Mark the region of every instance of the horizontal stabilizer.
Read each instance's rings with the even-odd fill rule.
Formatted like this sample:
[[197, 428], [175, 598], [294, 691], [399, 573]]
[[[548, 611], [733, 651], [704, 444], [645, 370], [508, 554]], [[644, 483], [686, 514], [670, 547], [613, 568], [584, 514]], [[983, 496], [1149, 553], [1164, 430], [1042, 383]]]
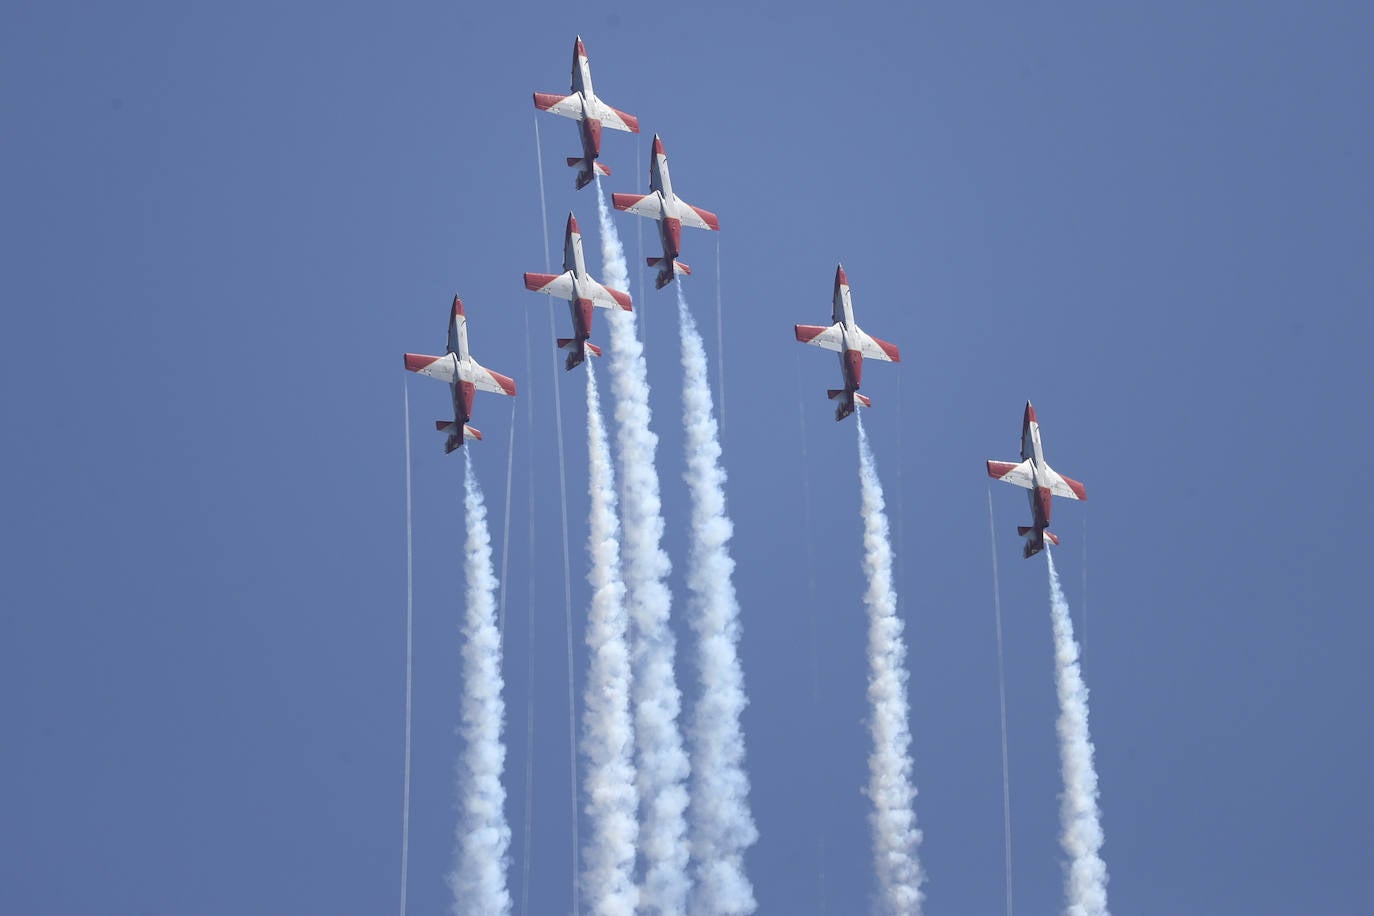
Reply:
[[865, 395], [855, 392], [854, 398], [861, 404], [866, 407], [871, 407], [871, 399]]
[[646, 258], [647, 265], [658, 270], [655, 281], [656, 288], [661, 289], [670, 283], [676, 276], [691, 275], [692, 271], [689, 265], [683, 262], [675, 260], [671, 262], [671, 270], [667, 265], [664, 258], [658, 257]]
[[845, 393], [845, 389], [827, 389], [827, 397], [832, 400], [842, 397]]
[[[596, 160], [592, 160], [592, 170], [597, 174], [607, 176], [611, 175], [611, 170]], [[569, 157], [566, 160], [568, 167], [583, 168], [586, 162], [585, 158]]]
[[[568, 349], [576, 351], [578, 348], [578, 340], [574, 338], [557, 338], [557, 349]], [[581, 346], [593, 355], [599, 357], [602, 355], [602, 349], [597, 345], [593, 344], [588, 341], [584, 341]]]
[[1056, 535], [1046, 530], [1044, 533], [1045, 538], [1049, 540], [1053, 544], [1057, 546], [1060, 544], [1060, 540]]
[[[689, 265], [675, 259], [672, 263], [674, 273], [678, 275], [691, 275], [692, 271]], [[660, 267], [664, 259], [660, 257], [646, 258], [647, 265], [651, 267]]]
[[480, 431], [468, 425], [464, 425], [464, 431], [466, 436], [480, 441], [483, 437]]
[[455, 425], [453, 420], [444, 420], [440, 419], [435, 421], [435, 430], [441, 432], [447, 432]]
[[1018, 535], [1023, 537], [1032, 532], [1034, 528], [1030, 526], [1018, 526], [1017, 529]]

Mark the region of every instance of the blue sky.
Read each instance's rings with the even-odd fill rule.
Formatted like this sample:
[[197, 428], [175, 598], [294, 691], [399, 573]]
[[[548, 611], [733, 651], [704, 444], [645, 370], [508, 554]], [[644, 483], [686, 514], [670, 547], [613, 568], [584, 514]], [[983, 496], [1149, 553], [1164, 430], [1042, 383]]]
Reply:
[[[420, 4], [405, 7], [53, 3], [6, 10], [0, 32], [4, 162], [6, 512], [0, 668], [7, 734], [0, 746], [0, 910], [30, 913], [373, 913], [395, 908], [399, 863], [404, 588], [401, 352], [442, 350], [449, 298], [464, 296], [475, 356], [518, 380], [505, 666], [514, 889], [524, 866], [524, 765], [533, 757], [530, 912], [571, 909], [566, 662], [549, 313], [564, 334], [567, 309], [522, 289], [520, 273], [544, 268], [531, 91], [564, 89], [574, 34], [585, 38], [600, 96], [641, 119], [645, 135], [605, 134], [606, 191], [643, 191], [650, 133], [662, 133], [679, 193], [721, 216], [722, 233], [684, 232], [690, 299], [714, 359], [716, 243], [725, 331], [725, 446], [750, 705], [744, 719], [759, 841], [747, 860], [763, 913], [856, 912], [872, 893], [863, 784], [867, 751], [855, 429], [830, 420], [834, 357], [792, 342], [791, 323], [825, 321], [836, 261], [846, 264], [861, 325], [902, 347], [902, 366], [869, 366], [867, 422], [897, 527], [928, 913], [994, 913], [1003, 909], [1000, 757], [984, 458], [1014, 456], [1024, 400], [1037, 404], [1049, 462], [1088, 486], [1089, 503], [1056, 506], [1057, 558], [1080, 626], [1087, 541], [1087, 664], [1113, 908], [1120, 912], [1358, 913], [1367, 910], [1370, 603], [1367, 582], [1372, 187], [1370, 12], [1356, 4], [873, 5], [707, 4], [678, 8]], [[430, 425], [448, 409], [443, 386], [413, 377], [416, 630], [411, 912], [443, 913], [454, 830], [462, 469]], [[1044, 562], [1019, 559], [1022, 493], [993, 490], [1006, 645], [1016, 910], [1052, 913], [1062, 901], [1051, 646]], [[676, 595], [686, 554], [678, 350], [671, 294], [640, 287]], [[579, 691], [587, 588], [582, 378], [561, 372]], [[560, 160], [578, 151], [572, 122], [542, 116], [550, 236], [573, 208], [594, 239], [594, 201]], [[476, 459], [500, 538], [511, 404], [480, 397]], [[619, 218], [632, 259], [655, 252], [652, 224]], [[678, 678], [692, 695], [691, 641], [682, 641]]]

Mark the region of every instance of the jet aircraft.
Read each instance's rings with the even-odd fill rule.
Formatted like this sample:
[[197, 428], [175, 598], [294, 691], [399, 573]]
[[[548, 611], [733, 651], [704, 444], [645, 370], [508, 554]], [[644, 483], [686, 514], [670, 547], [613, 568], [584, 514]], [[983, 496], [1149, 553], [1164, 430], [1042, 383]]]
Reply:
[[1026, 559], [1044, 549], [1046, 539], [1056, 546], [1060, 543], [1059, 538], [1047, 530], [1050, 521], [1052, 497], [1059, 496], [1076, 500], [1086, 500], [1084, 484], [1055, 472], [1044, 460], [1039, 425], [1031, 402], [1027, 401], [1023, 417], [1021, 456], [1023, 460], [1019, 463], [987, 460], [987, 468], [989, 476], [1027, 489], [1033, 520], [1032, 526], [1018, 526], [1018, 534], [1026, 538], [1023, 555]]
[[535, 92], [533, 96], [535, 106], [539, 109], [579, 121], [579, 133], [583, 150], [582, 158], [567, 158], [567, 166], [579, 168], [575, 186], [580, 189], [591, 182], [596, 174], [609, 175], [610, 170], [598, 162], [602, 126], [638, 134], [640, 128], [636, 117], [616, 109], [602, 102], [594, 93], [587, 54], [580, 36], [575, 41], [571, 79], [571, 94], [565, 95]]
[[656, 288], [661, 289], [673, 280], [676, 274], [691, 274], [690, 266], [676, 260], [680, 252], [682, 225], [719, 231], [718, 217], [712, 212], [690, 205], [674, 194], [668, 168], [667, 158], [660, 138], [656, 133], [652, 146], [650, 164], [650, 194], [613, 193], [613, 201], [616, 209], [658, 220], [663, 251], [663, 258], [647, 258], [647, 266], [659, 268], [655, 282]]
[[569, 213], [565, 236], [564, 273], [557, 275], [528, 272], [524, 274], [525, 287], [530, 290], [568, 299], [572, 317], [574, 337], [557, 339], [558, 348], [570, 350], [565, 364], [567, 370], [572, 370], [585, 359], [585, 350], [600, 357], [601, 349], [590, 343], [594, 307], [617, 308], [632, 312], [632, 300], [630, 294], [601, 285], [586, 272], [582, 238], [575, 216]]
[[470, 418], [475, 391], [480, 390], [511, 396], [516, 394], [516, 385], [512, 379], [481, 366], [469, 355], [465, 311], [461, 300], [456, 294], [452, 304], [448, 335], [447, 355], [442, 356], [408, 353], [404, 354], [405, 365], [408, 370], [450, 383], [454, 415], [453, 421], [437, 420], [435, 424], [436, 430], [447, 434], [445, 453], [450, 453], [464, 445], [464, 434], [478, 440], [483, 439], [480, 431], [467, 425]]
[[859, 328], [854, 320], [850, 289], [843, 266], [838, 265], [835, 278], [832, 311], [832, 324], [828, 326], [795, 325], [795, 337], [799, 341], [839, 352], [844, 388], [827, 390], [828, 398], [838, 401], [834, 418], [839, 422], [855, 411], [855, 401], [866, 407], [871, 406], [871, 399], [859, 393], [864, 356], [884, 361], [899, 362], [901, 357], [897, 346], [869, 335]]

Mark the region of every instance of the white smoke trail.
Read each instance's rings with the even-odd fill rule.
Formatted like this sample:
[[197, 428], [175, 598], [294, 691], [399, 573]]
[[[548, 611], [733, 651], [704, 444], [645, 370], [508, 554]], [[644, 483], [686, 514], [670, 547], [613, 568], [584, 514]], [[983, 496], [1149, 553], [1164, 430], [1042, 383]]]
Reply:
[[630, 696], [629, 623], [624, 604], [625, 588], [622, 577], [613, 472], [592, 361], [586, 362], [590, 513], [588, 547], [591, 563], [588, 579], [593, 589], [586, 639], [590, 652], [585, 691], [583, 752], [587, 759], [585, 786], [591, 833], [585, 852], [583, 887], [590, 911], [608, 916], [633, 916], [639, 896], [634, 879], [638, 828]]
[[1050, 551], [1046, 548], [1055, 649], [1056, 680], [1060, 711], [1057, 727], [1065, 788], [1061, 801], [1061, 846], [1070, 858], [1066, 875], [1067, 916], [1107, 916], [1107, 873], [1105, 863], [1099, 855], [1104, 838], [1098, 805], [1098, 778], [1095, 770], [1088, 721], [1088, 691], [1082, 680], [1069, 610]]
[[[719, 396], [720, 408], [720, 437], [724, 438], [726, 405], [727, 401], [726, 396], [723, 339], [723, 316], [720, 281], [720, 239], [717, 235], [716, 242], [716, 305], [718, 361]], [[679, 296], [682, 289], [679, 285]]]
[[[573, 915], [578, 916], [580, 909], [580, 855], [577, 768], [574, 658], [566, 477], [564, 438], [559, 381], [559, 359], [555, 356], [550, 362], [557, 436], [565, 609], [565, 635], [567, 662], [570, 782], [572, 878], [573, 886]], [[547, 240], [548, 236], [547, 210], [542, 167], [542, 149], [537, 117], [535, 121], [541, 207], [544, 224], [544, 250], [546, 271], [550, 269]], [[527, 895], [529, 869], [527, 856], [522, 889], [522, 911]], [[552, 303], [549, 312], [550, 339], [557, 336]], [[527, 785], [531, 780], [531, 758], [527, 758]]]
[[869, 612], [869, 649], [870, 671], [868, 691], [872, 707], [870, 727], [874, 745], [869, 764], [870, 773], [867, 793], [873, 806], [870, 818], [882, 910], [886, 913], [918, 916], [921, 910], [923, 877], [916, 853], [922, 835], [915, 825], [913, 772], [908, 721], [906, 650], [902, 636], [903, 624], [896, 614], [897, 601], [892, 582], [892, 552], [882, 489], [860, 414], [856, 414], [860, 461], [861, 507], [864, 527], [864, 568], [870, 584], [864, 598]]
[[720, 440], [714, 415], [704, 345], [687, 305], [680, 283], [676, 284], [684, 378], [685, 475], [692, 503], [691, 542], [687, 573], [691, 602], [689, 621], [698, 639], [701, 694], [693, 712], [690, 730], [692, 758], [692, 799], [689, 811], [695, 886], [690, 910], [697, 914], [751, 914], [757, 906], [743, 863], [743, 852], [759, 838], [748, 804], [749, 780], [744, 768], [745, 746], [739, 719], [747, 702], [737, 648], [740, 636], [739, 608], [732, 579], [735, 565], [728, 548], [733, 527], [726, 511]]
[[412, 742], [413, 644], [413, 541], [410, 439], [410, 416], [407, 379], [404, 384], [405, 485], [406, 569], [405, 688], [404, 760], [400, 907], [400, 916], [406, 916], [408, 884], [408, 859]]
[[[651, 913], [676, 914], [684, 912], [690, 886], [685, 815], [689, 766], [678, 724], [681, 698], [674, 674], [675, 639], [669, 624], [671, 595], [665, 581], [671, 565], [660, 545], [664, 530], [659, 483], [654, 458], [658, 437], [651, 431], [647, 369], [631, 313], [611, 309], [611, 373], [617, 423], [616, 449], [621, 478], [623, 571], [633, 635], [633, 696], [637, 762], [637, 787], [643, 810], [640, 846], [646, 865], [640, 905]], [[624, 289], [628, 282], [624, 253], [598, 178], [598, 208], [605, 277], [610, 286]]]
[[992, 561], [999, 700], [1002, 773], [1004, 812], [1004, 848], [1005, 884], [1007, 916], [1013, 915], [1011, 821], [1006, 702], [1002, 621], [1000, 598], [1000, 583], [996, 551], [997, 547], [990, 484], [987, 489], [991, 556]]
[[448, 877], [455, 915], [509, 914], [512, 900], [505, 881], [511, 831], [504, 815], [505, 791], [501, 781], [506, 751], [501, 737], [504, 712], [500, 666], [500, 639], [496, 624], [496, 578], [493, 571], [491, 544], [484, 501], [472, 467], [471, 456], [465, 448], [465, 506], [467, 533], [465, 548], [466, 612], [462, 630], [463, 689], [460, 734], [464, 746], [457, 768], [459, 810], [454, 867]]

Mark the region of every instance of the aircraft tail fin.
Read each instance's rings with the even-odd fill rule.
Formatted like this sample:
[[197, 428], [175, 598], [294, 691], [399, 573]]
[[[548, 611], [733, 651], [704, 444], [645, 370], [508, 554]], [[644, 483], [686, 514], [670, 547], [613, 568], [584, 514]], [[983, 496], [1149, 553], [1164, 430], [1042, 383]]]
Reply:
[[1018, 526], [1017, 533], [1026, 539], [1023, 551], [1023, 557], [1028, 558], [1042, 551], [1046, 545], [1046, 541], [1056, 546], [1060, 543], [1059, 537], [1045, 529], [1037, 529], [1033, 526]]
[[[847, 389], [827, 389], [827, 397], [832, 400], [842, 399], [849, 400]], [[852, 392], [852, 400], [856, 401], [866, 407], [871, 407], [871, 399], [863, 394], [856, 392]]]
[[675, 276], [684, 275], [690, 276], [692, 272], [690, 266], [683, 262], [676, 260], [669, 262], [665, 259], [660, 257], [646, 258], [647, 265], [659, 269], [655, 282], [656, 288], [660, 289], [669, 284]]
[[558, 347], [569, 351], [565, 364], [565, 370], [570, 371], [583, 362], [588, 353], [598, 357], [602, 356], [602, 351], [600, 347], [587, 341], [580, 341], [574, 338], [558, 338]]
[[458, 424], [451, 420], [435, 420], [435, 431], [444, 432], [448, 434], [445, 444], [445, 453], [449, 454], [461, 447], [465, 444], [465, 436], [478, 440], [483, 438], [479, 430], [465, 424]]
[[587, 160], [582, 158], [568, 157], [566, 161], [568, 166], [578, 168], [579, 172], [576, 178], [576, 189], [580, 190], [592, 182], [597, 175], [610, 176], [611, 170], [596, 160], [591, 160], [591, 168], [587, 168]]

